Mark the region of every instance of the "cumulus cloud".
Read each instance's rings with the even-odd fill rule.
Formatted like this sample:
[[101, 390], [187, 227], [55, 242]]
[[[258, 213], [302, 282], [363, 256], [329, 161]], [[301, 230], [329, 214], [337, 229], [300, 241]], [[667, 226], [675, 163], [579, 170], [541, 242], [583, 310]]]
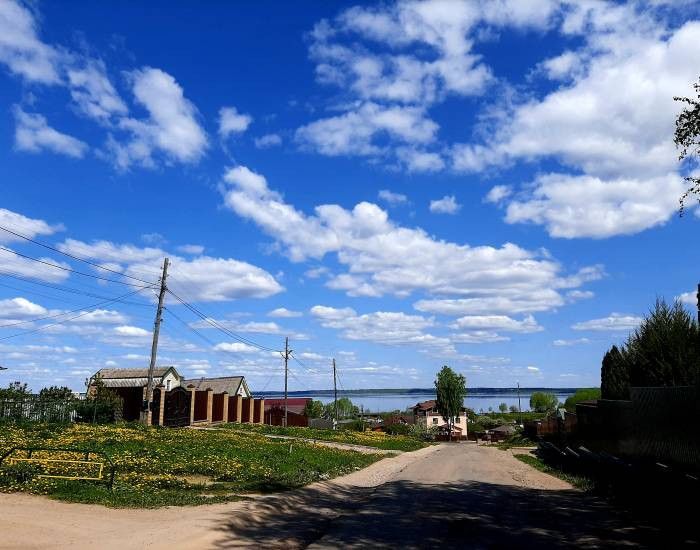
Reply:
[[269, 133], [254, 139], [254, 143], [256, 147], [260, 149], [264, 149], [273, 147], [278, 146], [282, 144], [282, 140], [281, 136], [275, 133]]
[[[0, 208], [0, 226], [6, 227], [26, 237], [33, 238], [44, 235], [51, 235], [64, 229], [63, 224], [50, 224], [43, 220], [31, 218], [4, 208]], [[0, 230], [0, 243], [9, 243], [15, 241], [21, 241], [23, 239], [5, 231]]]
[[455, 214], [461, 209], [461, 205], [457, 203], [455, 196], [446, 196], [440, 199], [430, 201], [430, 211], [434, 213], [447, 214]]
[[104, 122], [114, 116], [127, 115], [128, 108], [115, 89], [108, 76], [104, 62], [97, 60], [86, 60], [82, 66], [68, 68], [67, 75], [71, 96], [81, 112], [91, 118]]
[[404, 194], [396, 193], [385, 189], [378, 192], [378, 198], [384, 202], [392, 206], [404, 204], [408, 203], [408, 197]]
[[508, 332], [529, 333], [538, 332], [544, 330], [537, 322], [532, 315], [527, 315], [521, 320], [517, 320], [505, 315], [471, 315], [458, 318], [451, 326], [456, 329], [479, 329], [498, 330]]
[[552, 342], [554, 346], [561, 347], [565, 347], [578, 345], [589, 344], [590, 340], [587, 338], [579, 338], [575, 339], [557, 339]]
[[222, 107], [219, 112], [219, 135], [224, 139], [232, 135], [241, 134], [245, 132], [252, 122], [253, 120], [250, 115], [239, 113], [235, 107]]
[[382, 147], [375, 143], [375, 138], [385, 136], [403, 143], [429, 143], [434, 140], [439, 125], [426, 117], [423, 108], [410, 106], [385, 106], [372, 102], [367, 102], [357, 108], [342, 114], [315, 121], [298, 129], [295, 136], [299, 143], [320, 153], [328, 156], [347, 155], [369, 156], [381, 153]]
[[608, 317], [590, 320], [577, 323], [572, 325], [572, 329], [580, 331], [631, 331], [638, 327], [643, 320], [641, 317], [628, 314], [612, 313]]
[[273, 310], [268, 313], [268, 316], [272, 317], [285, 318], [302, 317], [303, 313], [298, 311], [290, 310], [284, 307], [280, 307]]
[[17, 150], [35, 153], [45, 150], [75, 158], [82, 158], [88, 149], [87, 144], [77, 138], [61, 132], [49, 126], [46, 118], [39, 114], [26, 113], [17, 105], [14, 109], [14, 115], [16, 124], [15, 131], [15, 146]]
[[48, 310], [41, 306], [21, 297], [0, 300], [0, 319], [8, 320], [29, 319], [47, 315]]
[[72, 239], [68, 239], [59, 245], [59, 250], [85, 258], [111, 263], [128, 274], [140, 278], [151, 272], [154, 282], [159, 275], [158, 269], [166, 255], [172, 260], [169, 269], [169, 286], [176, 293], [180, 291], [191, 300], [205, 302], [225, 301], [242, 298], [264, 298], [281, 292], [283, 288], [270, 273], [254, 265], [231, 258], [219, 258], [202, 255], [189, 259], [168, 253], [162, 249], [151, 247], [144, 248], [128, 244], [118, 244], [107, 241], [98, 241], [88, 243]]
[[225, 342], [214, 345], [214, 350], [235, 353], [255, 353], [259, 351], [256, 347], [244, 343], [238, 342]]
[[481, 171], [487, 167], [517, 161], [555, 160], [561, 167], [540, 175], [509, 202], [499, 196], [500, 203], [506, 203], [506, 222], [511, 223], [532, 223], [544, 226], [552, 236], [566, 238], [603, 238], [615, 235], [633, 234], [664, 223], [676, 212], [685, 185], [678, 172], [677, 153], [672, 142], [673, 124], [678, 108], [672, 97], [686, 93], [697, 76], [700, 53], [694, 46], [700, 39], [700, 22], [688, 22], [677, 28], [668, 28], [644, 2], [621, 3], [570, 3], [561, 19], [559, 33], [584, 40], [580, 49], [562, 53], [544, 63], [546, 77], [554, 79], [554, 89], [538, 99], [528, 98], [506, 107], [486, 134], [490, 136], [484, 143], [474, 142], [453, 147], [453, 168], [462, 171]]
[[60, 82], [59, 70], [58, 66], [60, 55], [56, 49], [42, 42], [38, 36], [38, 25], [31, 11], [17, 2], [6, 0], [0, 3], [0, 62], [5, 63], [12, 73], [19, 75], [28, 81], [46, 84], [55, 84]]
[[565, 301], [558, 289], [571, 289], [602, 276], [602, 269], [598, 266], [585, 268], [570, 276], [563, 276], [561, 266], [544, 251], [529, 251], [509, 242], [499, 247], [484, 246], [474, 247], [435, 239], [419, 228], [406, 228], [391, 222], [386, 211], [371, 203], [361, 202], [350, 211], [333, 204], [316, 206], [313, 215], [307, 215], [285, 202], [282, 196], [269, 188], [264, 177], [240, 165], [225, 172], [222, 191], [225, 205], [242, 217], [253, 221], [287, 250], [290, 259], [296, 262], [323, 258], [326, 254], [335, 253], [340, 264], [348, 271], [332, 276], [327, 283], [330, 288], [346, 291], [350, 295], [378, 296], [389, 294], [405, 297], [418, 290], [433, 294], [458, 296], [447, 300], [463, 300], [458, 304], [419, 303], [420, 307], [448, 310], [453, 306], [456, 314], [499, 313], [512, 306], [511, 313], [540, 311], [563, 305]]
[[498, 204], [508, 197], [512, 194], [512, 187], [507, 185], [497, 185], [492, 188], [485, 197], [484, 200], [485, 202]]
[[123, 143], [112, 136], [108, 143], [108, 149], [113, 155], [116, 166], [124, 170], [134, 164], [138, 164], [149, 167], [155, 165], [155, 155], [161, 153], [167, 161], [190, 163], [198, 161], [204, 153], [208, 144], [207, 135], [197, 120], [197, 109], [184, 95], [183, 89], [171, 75], [157, 68], [145, 67], [141, 69], [131, 72], [129, 76], [135, 100], [149, 112], [148, 119], [138, 119], [127, 117], [120, 119], [118, 127], [132, 135], [130, 140]]

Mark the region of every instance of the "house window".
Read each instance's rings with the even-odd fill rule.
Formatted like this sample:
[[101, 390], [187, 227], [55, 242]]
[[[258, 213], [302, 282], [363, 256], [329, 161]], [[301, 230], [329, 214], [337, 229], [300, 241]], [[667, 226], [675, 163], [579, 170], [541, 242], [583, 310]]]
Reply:
[[171, 380], [167, 379], [169, 380], [166, 380], [166, 391], [170, 391], [171, 389]]
[[433, 418], [432, 420], [434, 425], [438, 424], [438, 418]]

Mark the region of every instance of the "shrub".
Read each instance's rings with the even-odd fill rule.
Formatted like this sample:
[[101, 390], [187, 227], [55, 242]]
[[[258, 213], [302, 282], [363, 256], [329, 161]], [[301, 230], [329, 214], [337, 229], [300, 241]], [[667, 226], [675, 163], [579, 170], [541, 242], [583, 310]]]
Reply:
[[566, 399], [564, 407], [568, 412], [575, 412], [576, 404], [582, 401], [601, 399], [601, 390], [597, 388], [582, 388], [584, 389], [579, 389], [571, 396]]
[[531, 395], [530, 402], [530, 408], [536, 412], [541, 413], [547, 413], [555, 411], [558, 405], [558, 399], [554, 394], [546, 392], [535, 392]]

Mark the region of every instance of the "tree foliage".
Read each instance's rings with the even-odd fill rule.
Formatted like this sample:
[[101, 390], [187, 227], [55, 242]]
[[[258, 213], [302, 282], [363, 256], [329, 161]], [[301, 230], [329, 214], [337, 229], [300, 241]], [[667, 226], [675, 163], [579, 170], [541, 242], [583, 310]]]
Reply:
[[601, 385], [602, 397], [606, 399], [629, 399], [629, 387], [687, 386], [700, 383], [700, 329], [694, 317], [677, 301], [670, 305], [660, 298], [640, 325], [628, 338], [621, 348], [614, 347], [605, 354], [601, 370]]
[[[685, 104], [684, 108], [678, 116], [676, 120], [676, 127], [674, 137], [674, 143], [680, 150], [679, 160], [683, 160], [690, 156], [696, 156], [700, 155], [700, 82], [693, 85], [698, 98], [680, 97], [674, 97], [674, 100]], [[700, 195], [700, 178], [691, 176], [687, 176], [686, 180], [690, 186], [680, 199], [680, 211], [682, 216], [686, 199], [691, 195]]]
[[49, 386], [51, 387], [42, 388], [39, 393], [39, 398], [43, 400], [57, 400], [55, 401], [64, 400], [68, 400], [73, 399], [73, 393], [71, 389], [65, 386]]
[[583, 401], [596, 400], [601, 398], [601, 390], [598, 388], [582, 388], [577, 390], [574, 394], [565, 400], [564, 407], [568, 412], [575, 412], [576, 404]]
[[466, 384], [466, 380], [464, 376], [456, 373], [448, 366], [444, 366], [437, 375], [435, 382], [436, 393], [437, 395], [436, 405], [442, 417], [447, 423], [451, 439], [452, 428], [454, 424], [454, 418], [459, 415], [463, 407], [464, 400], [467, 394]]
[[557, 398], [554, 394], [546, 392], [534, 392], [530, 398], [530, 408], [536, 412], [541, 413], [546, 413], [553, 412], [556, 410], [559, 403]]
[[22, 383], [18, 381], [16, 381], [9, 384], [7, 388], [0, 388], [0, 399], [7, 400], [11, 400], [22, 399], [31, 396], [31, 393], [26, 383]]
[[629, 365], [626, 358], [617, 346], [613, 345], [603, 358], [601, 369], [601, 396], [604, 399], [619, 400], [625, 400], [629, 399]]
[[503, 402], [499, 404], [499, 411], [503, 413], [507, 412], [508, 410], [508, 405], [504, 402]]
[[303, 414], [309, 418], [320, 418], [324, 416], [324, 405], [321, 401], [315, 400], [310, 400], [305, 406]]

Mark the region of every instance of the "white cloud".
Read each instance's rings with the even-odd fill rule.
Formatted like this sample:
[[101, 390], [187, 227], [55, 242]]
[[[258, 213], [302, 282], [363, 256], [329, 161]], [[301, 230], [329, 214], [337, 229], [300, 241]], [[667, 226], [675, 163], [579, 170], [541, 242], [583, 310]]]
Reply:
[[104, 122], [114, 115], [126, 115], [129, 110], [114, 88], [107, 75], [106, 68], [102, 61], [92, 60], [87, 60], [83, 67], [73, 67], [68, 69], [67, 73], [71, 96], [80, 110], [89, 117]]
[[690, 291], [681, 294], [675, 298], [677, 300], [686, 305], [696, 308], [698, 303], [697, 291]]
[[[0, 207], [0, 226], [6, 227], [26, 237], [33, 238], [43, 235], [51, 235], [64, 229], [63, 224], [50, 224], [43, 220], [31, 218], [15, 212]], [[21, 241], [22, 239], [5, 231], [0, 230], [0, 243], [7, 243], [15, 241]]]
[[155, 165], [154, 153], [162, 152], [166, 160], [190, 163], [198, 161], [204, 153], [208, 144], [206, 133], [197, 120], [197, 112], [194, 106], [185, 96], [182, 88], [171, 75], [157, 68], [145, 67], [142, 69], [131, 72], [129, 76], [136, 101], [148, 111], [149, 115], [147, 119], [122, 118], [119, 122], [119, 127], [131, 134], [131, 139], [125, 143], [121, 143], [112, 136], [108, 143], [108, 148], [114, 156], [115, 165], [124, 170], [135, 163], [150, 167]]
[[5, 63], [12, 72], [23, 77], [28, 81], [46, 84], [55, 84], [60, 82], [59, 70], [57, 66], [60, 55], [54, 48], [42, 42], [38, 36], [36, 20], [31, 12], [25, 6], [10, 0], [5, 0], [0, 3], [0, 62]]
[[83, 314], [71, 322], [78, 323], [101, 324], [122, 324], [128, 322], [129, 317], [117, 311], [113, 310], [96, 309]]
[[278, 146], [282, 144], [282, 137], [275, 133], [270, 133], [254, 139], [254, 143], [257, 148], [262, 149]]
[[[65, 269], [53, 268], [41, 263], [37, 262], [18, 256], [10, 251], [7, 247], [2, 247], [5, 249], [0, 249], [0, 271], [47, 282], [62, 282], [68, 278], [69, 274]], [[40, 257], [39, 260], [66, 268], [70, 267], [67, 263], [58, 261], [53, 258]]]
[[396, 152], [397, 158], [406, 168], [408, 172], [436, 172], [444, 169], [445, 163], [441, 156], [437, 153], [418, 150], [408, 147], [397, 147]]
[[280, 307], [273, 310], [268, 313], [268, 316], [272, 317], [283, 318], [287, 318], [300, 317], [304, 314], [302, 312], [290, 310], [284, 307]]
[[404, 194], [396, 193], [385, 189], [378, 192], [378, 198], [392, 206], [404, 204], [408, 203], [408, 197]]
[[375, 142], [377, 137], [387, 137], [403, 143], [418, 144], [430, 143], [434, 140], [439, 125], [426, 117], [423, 108], [408, 106], [384, 106], [371, 102], [367, 102], [354, 109], [340, 115], [318, 120], [298, 129], [295, 137], [303, 146], [313, 149], [322, 154], [330, 156], [345, 155], [358, 155], [363, 156], [380, 154], [383, 148]]
[[581, 322], [574, 324], [571, 329], [582, 331], [632, 331], [644, 320], [640, 317], [628, 314], [612, 313], [608, 317]]
[[59, 250], [85, 258], [107, 262], [112, 262], [124, 269], [126, 273], [143, 279], [145, 273], [152, 273], [153, 281], [157, 280], [159, 269], [164, 257], [168, 256], [171, 261], [169, 269], [169, 286], [176, 293], [180, 292], [190, 300], [205, 302], [225, 301], [241, 298], [264, 298], [281, 292], [283, 288], [270, 273], [251, 264], [230, 258], [219, 258], [201, 255], [191, 259], [186, 259], [157, 248], [142, 248], [128, 244], [124, 245], [103, 241], [87, 243], [72, 239], [68, 239], [59, 245]]
[[544, 62], [549, 76], [556, 78], [556, 88], [540, 99], [527, 98], [505, 109], [486, 134], [490, 136], [484, 143], [473, 143], [453, 147], [453, 165], [457, 170], [478, 171], [490, 165], [505, 164], [514, 161], [556, 160], [565, 170], [555, 169], [538, 177], [506, 206], [507, 223], [533, 223], [545, 226], [551, 236], [567, 238], [591, 237], [599, 238], [636, 233], [667, 222], [678, 210], [678, 199], [684, 188], [672, 139], [674, 119], [679, 109], [672, 97], [689, 92], [700, 64], [700, 51], [694, 45], [700, 41], [700, 22], [689, 22], [677, 29], [666, 29], [663, 22], [655, 19], [644, 3], [619, 4], [601, 2], [569, 4], [559, 32], [584, 39], [581, 48]]
[[45, 117], [39, 114], [26, 113], [19, 107], [15, 105], [14, 114], [16, 124], [15, 131], [15, 146], [18, 150], [35, 153], [45, 150], [75, 158], [83, 157], [88, 148], [87, 144], [76, 138], [64, 133], [60, 132], [49, 126]]
[[48, 310], [41, 306], [21, 297], [0, 300], [0, 319], [10, 320], [15, 321], [21, 319], [30, 319], [47, 315]]
[[532, 372], [540, 372], [540, 369], [537, 367], [531, 366], [527, 366], [527, 371]]
[[224, 139], [233, 134], [241, 134], [245, 132], [253, 120], [250, 115], [239, 113], [235, 107], [222, 107], [219, 112], [219, 135]]
[[578, 345], [589, 344], [590, 340], [587, 338], [579, 338], [575, 339], [557, 339], [552, 342], [554, 346], [561, 347], [565, 347]]
[[430, 211], [434, 213], [449, 214], [455, 214], [461, 209], [461, 205], [457, 203], [454, 196], [446, 196], [441, 199], [435, 200], [430, 200]]
[[501, 203], [505, 199], [509, 197], [512, 193], [512, 187], [507, 185], [495, 185], [489, 192], [484, 199], [487, 203]]
[[529, 333], [538, 332], [544, 330], [537, 322], [532, 315], [525, 316], [522, 320], [517, 320], [505, 315], [471, 315], [458, 318], [451, 326], [455, 329], [462, 330], [482, 329], [506, 331], [507, 332]]
[[255, 347], [244, 343], [236, 342], [230, 343], [219, 343], [214, 346], [214, 350], [227, 352], [238, 353], [254, 353], [260, 351]]
[[202, 255], [205, 249], [203, 245], [186, 244], [188, 245], [182, 245], [177, 247], [177, 251], [190, 255]]
[[121, 325], [123, 326], [118, 326], [113, 329], [116, 334], [120, 336], [133, 337], [144, 337], [151, 336], [152, 333], [144, 329], [138, 327], [126, 325]]
[[[222, 189], [225, 205], [243, 218], [252, 220], [280, 244], [286, 247], [289, 258], [294, 261], [323, 258], [327, 253], [335, 253], [340, 264], [349, 270], [332, 277], [327, 284], [332, 288], [345, 291], [351, 295], [378, 296], [388, 293], [403, 297], [417, 291], [424, 291], [436, 295], [456, 295], [463, 303], [449, 305], [461, 314], [541, 311], [562, 305], [565, 301], [557, 289], [571, 289], [602, 276], [600, 267], [586, 268], [570, 277], [561, 276], [562, 267], [545, 251], [528, 251], [508, 242], [499, 248], [488, 246], [473, 247], [435, 239], [419, 228], [406, 228], [392, 222], [385, 211], [374, 204], [362, 202], [349, 211], [337, 205], [322, 205], [315, 208], [314, 215], [308, 216], [286, 203], [280, 194], [269, 189], [264, 177], [244, 167], [236, 167], [226, 172], [224, 179], [226, 186]], [[422, 302], [421, 307], [441, 309], [441, 305]]]

